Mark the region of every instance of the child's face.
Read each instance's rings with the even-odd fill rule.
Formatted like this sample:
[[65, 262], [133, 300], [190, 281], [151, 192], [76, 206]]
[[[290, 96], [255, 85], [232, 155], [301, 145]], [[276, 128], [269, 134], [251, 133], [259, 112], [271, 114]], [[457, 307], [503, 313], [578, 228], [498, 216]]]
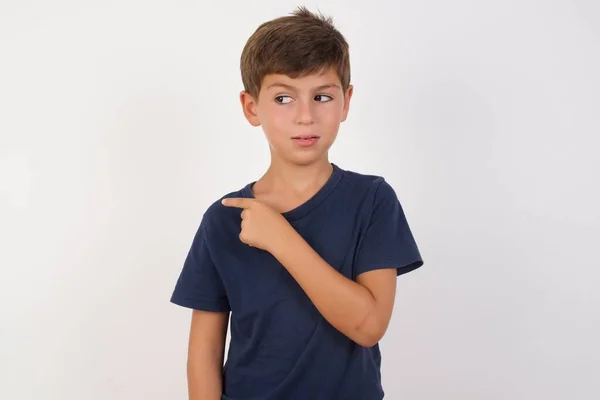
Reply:
[[309, 164], [319, 160], [326, 154], [336, 138], [340, 123], [346, 120], [353, 88], [351, 87], [344, 93], [335, 70], [330, 69], [322, 73], [294, 79], [284, 75], [267, 75], [263, 81], [258, 100], [253, 99], [248, 93], [242, 92], [241, 99], [245, 116], [253, 126], [262, 126], [270, 146], [272, 155], [295, 164]]

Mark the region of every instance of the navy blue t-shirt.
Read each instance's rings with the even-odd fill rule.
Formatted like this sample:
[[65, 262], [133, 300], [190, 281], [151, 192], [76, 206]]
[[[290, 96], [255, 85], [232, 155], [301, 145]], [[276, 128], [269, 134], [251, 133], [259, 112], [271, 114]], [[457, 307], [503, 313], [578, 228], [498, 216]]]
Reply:
[[[241, 209], [222, 206], [219, 199], [205, 212], [170, 300], [176, 304], [193, 309], [212, 311], [231, 311], [231, 340], [223, 374], [223, 400], [381, 400], [384, 394], [380, 375], [381, 355], [378, 345], [368, 348], [358, 345], [328, 323], [289, 273], [270, 253], [247, 245], [240, 241]], [[397, 276], [413, 270], [424, 264], [395, 191], [382, 177], [366, 175], [344, 170], [333, 163], [333, 172], [324, 186], [308, 201], [283, 215], [301, 236], [334, 268], [346, 277], [353, 280], [362, 273], [376, 269], [397, 268]], [[224, 197], [253, 197], [252, 182], [243, 188]]]

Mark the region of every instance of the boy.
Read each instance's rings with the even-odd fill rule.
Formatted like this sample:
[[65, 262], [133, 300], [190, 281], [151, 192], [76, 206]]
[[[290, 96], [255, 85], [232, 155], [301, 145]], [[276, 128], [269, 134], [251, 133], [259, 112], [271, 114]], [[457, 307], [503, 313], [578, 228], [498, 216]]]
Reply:
[[[210, 206], [203, 217], [171, 298], [172, 303], [193, 309], [187, 363], [189, 395], [191, 400], [245, 399], [268, 400], [380, 400], [384, 396], [380, 373], [381, 357], [378, 344], [388, 326], [394, 302], [397, 276], [420, 267], [423, 262], [395, 192], [383, 178], [347, 171], [328, 161], [328, 151], [347, 115], [352, 94], [348, 44], [329, 19], [299, 8], [294, 14], [262, 24], [248, 40], [241, 57], [241, 68], [244, 90], [240, 96], [244, 115], [253, 126], [261, 126], [270, 145], [271, 160], [269, 168], [259, 180], [225, 196]], [[231, 311], [231, 339], [227, 360], [223, 367], [225, 340]]]

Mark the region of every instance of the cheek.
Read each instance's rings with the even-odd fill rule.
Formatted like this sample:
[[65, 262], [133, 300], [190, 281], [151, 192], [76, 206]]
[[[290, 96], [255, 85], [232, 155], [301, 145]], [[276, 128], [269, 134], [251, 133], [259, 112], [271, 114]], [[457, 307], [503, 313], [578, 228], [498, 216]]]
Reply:
[[261, 124], [266, 135], [272, 139], [276, 140], [281, 132], [289, 131], [290, 120], [291, 116], [288, 108], [269, 105], [261, 109], [259, 117]]
[[332, 127], [334, 128], [340, 124], [342, 115], [341, 109], [336, 105], [332, 105], [332, 107], [324, 107], [319, 114], [319, 121], [323, 126]]
[[270, 126], [276, 129], [288, 129], [290, 125], [294, 123], [294, 112], [292, 107], [287, 107], [275, 106], [268, 110], [268, 118]]

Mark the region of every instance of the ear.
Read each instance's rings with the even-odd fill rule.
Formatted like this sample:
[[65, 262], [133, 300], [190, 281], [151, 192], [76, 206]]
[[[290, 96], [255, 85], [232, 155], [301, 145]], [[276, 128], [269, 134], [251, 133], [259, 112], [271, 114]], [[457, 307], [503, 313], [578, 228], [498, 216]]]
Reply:
[[341, 122], [344, 122], [347, 118], [349, 110], [350, 105], [350, 101], [353, 94], [353, 86], [351, 85], [350, 84], [345, 95], [344, 99], [344, 103], [342, 117]]
[[260, 126], [260, 123], [257, 114], [257, 101], [246, 91], [242, 91], [240, 94], [240, 100], [242, 107], [244, 115], [250, 124], [255, 127]]

